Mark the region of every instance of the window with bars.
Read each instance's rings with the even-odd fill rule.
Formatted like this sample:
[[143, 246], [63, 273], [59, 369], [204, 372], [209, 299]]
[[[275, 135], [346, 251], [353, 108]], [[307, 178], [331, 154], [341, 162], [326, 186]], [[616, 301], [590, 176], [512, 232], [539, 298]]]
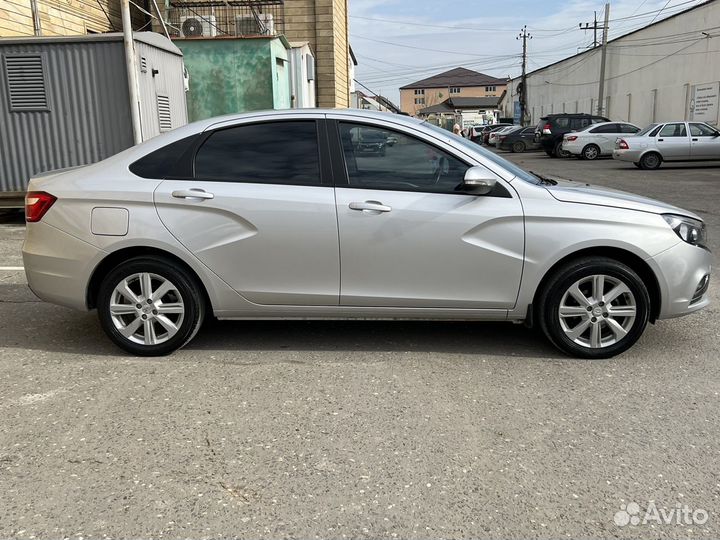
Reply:
[[9, 99], [10, 110], [14, 112], [48, 111], [49, 107], [45, 77], [44, 58], [42, 54], [9, 54], [4, 56], [3, 60], [5, 76]]
[[425, 90], [423, 89], [415, 89], [414, 94], [417, 95], [423, 95], [425, 94]]
[[449, 89], [449, 93], [452, 94], [458, 94], [461, 92], [461, 88], [459, 87], [452, 87]]

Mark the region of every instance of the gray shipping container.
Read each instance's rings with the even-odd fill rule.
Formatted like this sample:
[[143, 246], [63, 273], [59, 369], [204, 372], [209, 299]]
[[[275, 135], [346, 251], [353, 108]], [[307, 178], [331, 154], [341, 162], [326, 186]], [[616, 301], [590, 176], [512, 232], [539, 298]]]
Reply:
[[[0, 196], [18, 195], [25, 191], [29, 177], [44, 171], [93, 163], [119, 152], [133, 145], [128, 83], [122, 33], [58, 37], [0, 38]], [[187, 123], [184, 68], [182, 53], [170, 40], [159, 34], [151, 32], [134, 33], [134, 44], [137, 57], [142, 134], [143, 141]]]

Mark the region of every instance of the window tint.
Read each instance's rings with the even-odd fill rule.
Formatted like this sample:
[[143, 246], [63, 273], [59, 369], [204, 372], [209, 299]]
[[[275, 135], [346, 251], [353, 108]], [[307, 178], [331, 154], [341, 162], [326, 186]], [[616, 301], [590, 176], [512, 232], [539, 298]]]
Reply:
[[663, 126], [659, 126], [655, 127], [649, 135], [649, 136], [653, 137], [656, 136], [662, 127]]
[[663, 126], [659, 133], [659, 137], [685, 137], [687, 133], [686, 132], [685, 123], [674, 123], [672, 124], [667, 124]]
[[716, 132], [714, 129], [707, 125], [702, 123], [690, 123], [690, 131], [691, 135], [696, 136], [715, 136]]
[[534, 132], [536, 128], [534, 127], [527, 127], [523, 129], [521, 133], [523, 134], [534, 133]]
[[245, 125], [215, 131], [203, 144], [198, 151], [195, 160], [195, 177], [201, 179], [224, 181], [309, 185], [320, 184], [317, 129], [315, 121], [294, 121]]
[[555, 120], [555, 126], [559, 128], [567, 128], [571, 126], [570, 119], [566, 117], [560, 117]]
[[629, 124], [620, 124], [621, 131], [622, 133], [631, 134], [636, 134], [641, 131], [640, 130], [639, 128], [633, 125]]
[[[370, 188], [374, 189], [449, 193], [460, 185], [469, 166], [439, 149], [417, 139], [398, 132], [394, 132], [375, 127], [349, 123], [340, 123], [340, 134], [349, 180], [349, 187]], [[391, 134], [395, 140], [392, 145], [387, 145], [387, 139]]]
[[600, 134], [605, 133], [620, 133], [619, 126], [616, 124], [606, 124], [590, 129], [590, 133], [596, 133]]
[[174, 142], [154, 151], [133, 163], [129, 167], [130, 171], [139, 176], [144, 178], [163, 179], [170, 176], [190, 178], [193, 174], [189, 162], [185, 168], [180, 160], [192, 146], [198, 137], [194, 135]]

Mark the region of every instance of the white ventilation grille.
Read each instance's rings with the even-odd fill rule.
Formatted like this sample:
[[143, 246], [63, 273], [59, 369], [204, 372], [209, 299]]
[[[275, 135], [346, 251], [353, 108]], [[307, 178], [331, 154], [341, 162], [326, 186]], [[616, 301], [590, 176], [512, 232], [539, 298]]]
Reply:
[[4, 64], [11, 111], [48, 111], [48, 105], [45, 81], [45, 74], [42, 55], [38, 54], [24, 55], [4, 55]]
[[157, 95], [157, 107], [160, 130], [160, 132], [168, 131], [172, 129], [172, 124], [170, 104], [169, 97], [164, 95]]
[[140, 62], [140, 71], [144, 73], [147, 72], [147, 61], [146, 57], [142, 56], [141, 55]]

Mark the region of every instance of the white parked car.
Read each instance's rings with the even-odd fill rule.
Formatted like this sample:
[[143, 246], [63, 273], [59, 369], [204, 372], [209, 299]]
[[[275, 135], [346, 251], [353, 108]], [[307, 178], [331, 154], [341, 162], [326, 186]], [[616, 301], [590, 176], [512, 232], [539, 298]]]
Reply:
[[507, 127], [494, 131], [489, 134], [488, 141], [488, 145], [493, 146], [498, 142], [499, 136], [503, 134], [507, 134], [520, 128], [522, 126], [507, 126]]
[[584, 159], [593, 160], [603, 156], [611, 156], [618, 138], [636, 134], [641, 131], [639, 127], [633, 124], [624, 122], [602, 122], [604, 123], [593, 124], [581, 130], [565, 134], [563, 138], [562, 149], [572, 155]]

